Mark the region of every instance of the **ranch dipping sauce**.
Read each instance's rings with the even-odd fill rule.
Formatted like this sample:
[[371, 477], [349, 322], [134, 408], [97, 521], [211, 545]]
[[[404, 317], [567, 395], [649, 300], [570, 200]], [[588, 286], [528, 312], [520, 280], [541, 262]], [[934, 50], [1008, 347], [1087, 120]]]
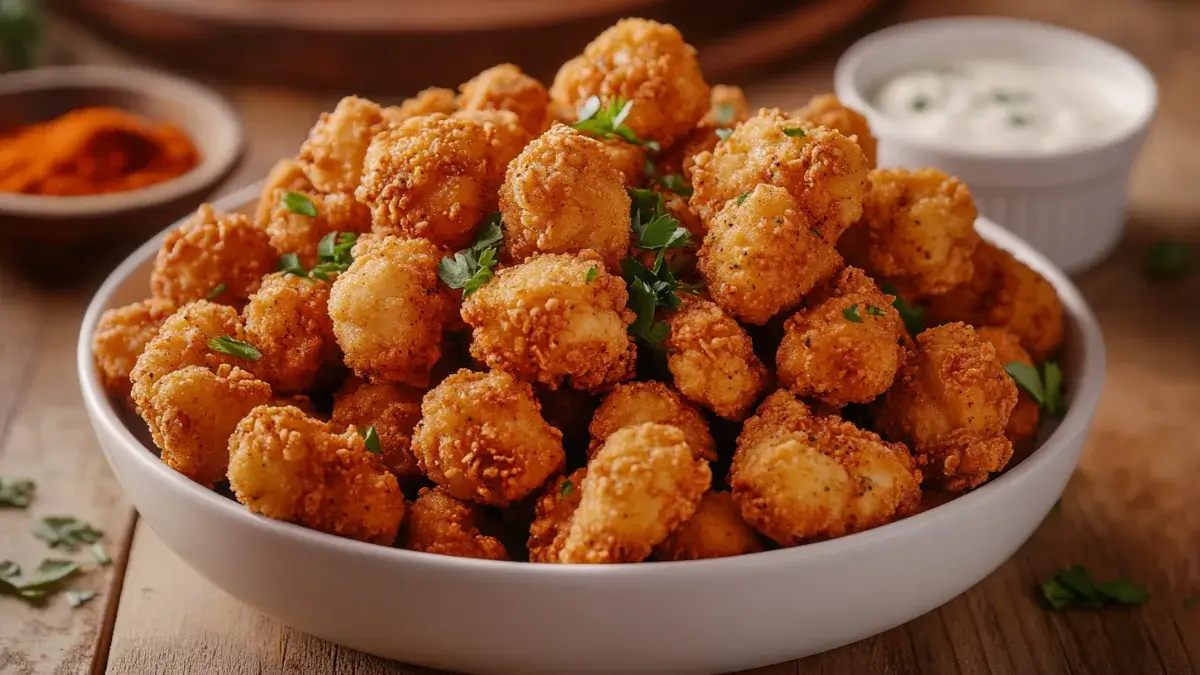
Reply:
[[1102, 143], [1122, 133], [1135, 114], [1122, 103], [1118, 88], [1097, 72], [1000, 60], [966, 60], [949, 66], [906, 72], [886, 82], [876, 94], [873, 103], [886, 117], [915, 136], [937, 141], [961, 150], [1047, 153]]

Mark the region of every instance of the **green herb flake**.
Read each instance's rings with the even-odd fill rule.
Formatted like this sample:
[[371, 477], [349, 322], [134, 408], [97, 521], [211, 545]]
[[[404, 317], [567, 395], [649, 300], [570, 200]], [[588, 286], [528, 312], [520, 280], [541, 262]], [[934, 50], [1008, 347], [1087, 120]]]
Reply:
[[880, 317], [886, 316], [886, 312], [882, 309], [876, 306], [868, 304], [867, 307], [867, 311], [868, 315]]
[[1047, 412], [1056, 417], [1060, 417], [1067, 411], [1064, 399], [1062, 375], [1060, 367], [1056, 362], [1048, 360], [1042, 364], [1042, 381], [1045, 399], [1044, 406]]
[[318, 243], [318, 264], [309, 271], [308, 276], [329, 282], [331, 274], [345, 272], [353, 262], [352, 250], [358, 239], [358, 234], [353, 232], [335, 232], [327, 233]]
[[738, 196], [736, 200], [737, 205], [742, 205], [751, 194], [747, 192]]
[[315, 206], [309, 197], [301, 193], [293, 192], [286, 192], [282, 198], [282, 203], [287, 210], [298, 214], [313, 217], [317, 217], [317, 211]]
[[209, 300], [210, 301], [221, 295], [227, 288], [226, 284], [222, 283], [216, 286], [205, 296], [205, 300]]
[[627, 330], [639, 343], [652, 350], [658, 351], [669, 334], [669, 327], [665, 321], [655, 321], [658, 308], [675, 309], [681, 304], [678, 292], [694, 292], [698, 287], [681, 283], [666, 261], [666, 252], [684, 248], [691, 243], [691, 235], [666, 209], [662, 195], [646, 189], [630, 189], [629, 193], [631, 198], [630, 226], [635, 248], [656, 254], [649, 268], [636, 258], [626, 257], [621, 263], [629, 297], [627, 305], [635, 314], [635, 320]]
[[52, 548], [60, 548], [73, 552], [77, 551], [81, 545], [96, 543], [103, 536], [103, 532], [93, 527], [89, 523], [70, 516], [49, 516], [42, 519], [34, 528], [34, 535], [45, 542]]
[[585, 275], [585, 282], [589, 283], [595, 280], [598, 276], [598, 272], [596, 266], [590, 267]]
[[470, 247], [451, 256], [446, 256], [438, 263], [438, 277], [451, 288], [463, 290], [463, 297], [469, 296], [493, 278], [493, 269], [497, 264], [496, 255], [502, 243], [503, 233], [499, 213], [495, 213], [487, 220], [477, 236], [476, 240]]
[[0, 478], [0, 508], [25, 508], [30, 504], [36, 492], [36, 485], [33, 480], [26, 478]]
[[20, 566], [13, 562], [8, 560], [0, 561], [0, 579], [9, 579], [20, 576], [21, 572]]
[[19, 579], [20, 567], [10, 562], [0, 563], [0, 567], [4, 570], [0, 577], [0, 595], [9, 595], [37, 605], [42, 604], [49, 595], [57, 590], [62, 582], [79, 572], [78, 564], [71, 561], [46, 558], [26, 580]]
[[563, 482], [561, 488], [561, 496], [566, 496], [570, 494], [574, 489], [574, 485], [572, 481], [568, 479]]
[[95, 590], [69, 590], [66, 595], [69, 603], [72, 608], [77, 608], [95, 598], [97, 594]]
[[618, 97], [610, 100], [606, 107], [597, 95], [588, 98], [580, 109], [578, 121], [572, 125], [575, 129], [594, 137], [608, 139], [619, 139], [631, 144], [642, 146], [652, 153], [661, 152], [661, 146], [655, 141], [640, 139], [633, 130], [624, 124], [635, 103]]
[[298, 255], [294, 253], [286, 253], [280, 257], [278, 265], [278, 270], [303, 278], [308, 278], [308, 273], [301, 264]]
[[856, 303], [842, 310], [843, 316], [848, 320], [855, 323], [861, 323], [862, 319], [859, 313], [858, 304]]
[[733, 104], [729, 103], [720, 103], [712, 111], [712, 118], [717, 124], [726, 125], [733, 123], [736, 115], [736, 110]]
[[381, 443], [374, 425], [368, 427], [365, 431], [360, 430], [359, 434], [363, 441], [367, 451], [378, 455], [382, 455], [382, 450]]
[[1108, 582], [1097, 582], [1083, 566], [1078, 564], [1060, 571], [1042, 582], [1041, 587], [1042, 596], [1051, 609], [1060, 610], [1068, 608], [1095, 609], [1113, 606], [1141, 606], [1148, 600], [1148, 593], [1145, 587], [1125, 579], [1119, 579]]
[[885, 294], [894, 296], [893, 306], [899, 314], [909, 334], [915, 336], [924, 331], [924, 324], [923, 315], [925, 308], [921, 306], [912, 306], [907, 303], [892, 284], [885, 283], [881, 289]]
[[726, 140], [734, 133], [734, 129], [724, 128], [715, 129], [715, 133], [719, 139], [722, 141]]
[[103, 547], [103, 546], [98, 543], [93, 543], [88, 549], [90, 554], [97, 564], [104, 566], [110, 565], [112, 560]]
[[1173, 281], [1185, 277], [1191, 272], [1193, 265], [1191, 249], [1188, 245], [1178, 242], [1165, 240], [1154, 243], [1147, 252], [1143, 270], [1146, 278], [1151, 281], [1157, 283]]
[[223, 335], [209, 340], [207, 343], [208, 348], [216, 352], [252, 361], [260, 359], [263, 355], [256, 347], [247, 342], [237, 340], [227, 335]]
[[665, 188], [681, 196], [691, 196], [694, 191], [691, 185], [687, 184], [683, 177], [678, 174], [669, 174], [656, 177], [657, 181]]
[[1040, 405], [1044, 405], [1045, 399], [1045, 394], [1041, 376], [1036, 367], [1021, 362], [1012, 362], [1005, 364], [1004, 368], [1017, 384], [1027, 391], [1034, 400]]
[[807, 135], [804, 129], [800, 127], [795, 127], [793, 128], [785, 128], [783, 131], [784, 134], [789, 137], [804, 137]]

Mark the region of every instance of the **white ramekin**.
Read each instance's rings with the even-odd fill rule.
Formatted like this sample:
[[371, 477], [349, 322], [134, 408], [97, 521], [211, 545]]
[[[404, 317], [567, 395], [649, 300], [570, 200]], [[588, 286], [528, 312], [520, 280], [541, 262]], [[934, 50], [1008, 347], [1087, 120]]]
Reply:
[[[878, 160], [881, 167], [936, 167], [967, 182], [982, 214], [1015, 232], [1067, 272], [1080, 271], [1102, 260], [1120, 240], [1124, 225], [1127, 188], [1133, 162], [1144, 141], [1157, 104], [1157, 88], [1151, 73], [1129, 54], [1101, 40], [1071, 30], [1027, 21], [996, 18], [949, 18], [906, 23], [874, 33], [854, 44], [840, 59], [835, 70], [835, 92], [845, 104], [865, 113], [879, 141]], [[1027, 63], [1084, 69], [1100, 73], [1128, 97], [1130, 120], [1123, 133], [1105, 142], [1051, 153], [974, 151], [956, 148], [947, 140], [918, 139], [872, 106], [875, 91], [889, 78], [916, 69], [949, 64], [965, 58], [1014, 58]]]

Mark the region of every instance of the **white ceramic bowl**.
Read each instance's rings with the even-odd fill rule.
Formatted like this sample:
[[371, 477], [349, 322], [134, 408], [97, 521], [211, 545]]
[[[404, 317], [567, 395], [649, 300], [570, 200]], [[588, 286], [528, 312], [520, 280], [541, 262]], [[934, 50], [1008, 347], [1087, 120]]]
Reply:
[[[109, 463], [142, 517], [185, 562], [230, 594], [300, 630], [358, 650], [421, 665], [471, 673], [504, 674], [718, 673], [775, 663], [826, 650], [882, 632], [941, 605], [984, 578], [1019, 548], [1052, 507], [1077, 463], [1105, 376], [1105, 348], [1095, 318], [1072, 283], [1043, 257], [994, 223], [979, 221], [981, 235], [1013, 253], [1049, 279], [1064, 301], [1068, 320], [1065, 369], [1070, 411], [1037, 451], [1019, 465], [983, 487], [935, 509], [871, 531], [806, 546], [718, 560], [607, 566], [543, 565], [454, 558], [371, 545], [252, 515], [242, 506], [194, 483], [165, 466], [134, 432], [100, 385], [89, 347], [102, 310], [143, 298], [159, 237], [149, 241], [119, 266], [99, 289], [82, 323], [77, 364], [86, 406]], [[258, 192], [252, 188], [218, 205], [228, 209], [244, 204]]]
[[[1043, 253], [1060, 268], [1073, 273], [1101, 261], [1119, 241], [1123, 232], [1129, 174], [1157, 105], [1157, 90], [1153, 77], [1143, 65], [1127, 53], [1103, 41], [1072, 30], [1021, 20], [993, 18], [952, 18], [912, 22], [885, 29], [860, 40], [842, 55], [835, 70], [835, 93], [847, 105], [865, 113], [878, 140], [878, 164], [885, 167], [936, 167], [966, 181], [983, 215], [1005, 225]], [[1131, 120], [1122, 133], [1108, 141], [1052, 153], [1012, 152], [985, 152], [957, 149], [948, 143], [915, 138], [871, 105], [876, 91], [887, 79], [917, 69], [942, 66], [965, 58], [1012, 59], [1036, 65], [1052, 65], [1098, 72], [1125, 94]]]

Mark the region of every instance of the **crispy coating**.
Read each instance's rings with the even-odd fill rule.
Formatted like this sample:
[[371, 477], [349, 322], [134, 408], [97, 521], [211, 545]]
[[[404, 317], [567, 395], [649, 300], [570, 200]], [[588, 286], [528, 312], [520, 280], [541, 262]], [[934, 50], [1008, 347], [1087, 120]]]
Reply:
[[815, 416], [790, 393], [782, 389], [767, 398], [739, 436], [738, 447], [730, 472], [732, 495], [746, 521], [764, 535], [784, 546], [794, 546], [809, 540], [832, 538], [877, 527], [914, 512], [920, 503], [922, 475], [908, 449], [903, 444], [886, 442], [873, 432], [862, 430], [836, 416]]
[[598, 140], [613, 166], [621, 173], [625, 187], [630, 188], [640, 187], [646, 177], [645, 173], [646, 151], [642, 146], [631, 144], [622, 140], [606, 139]]
[[686, 401], [676, 392], [661, 382], [648, 381], [618, 384], [598, 408], [589, 427], [591, 441], [588, 451], [589, 457], [594, 456], [613, 433], [620, 429], [638, 425], [649, 422], [674, 426], [683, 432], [686, 440], [697, 456], [710, 461], [716, 461], [717, 457], [715, 443], [709, 431], [707, 422], [697, 409]]
[[873, 276], [893, 283], [907, 301], [913, 301], [942, 294], [971, 279], [974, 272], [972, 258], [980, 239], [974, 228], [977, 212], [973, 199], [964, 183], [935, 169], [926, 168], [913, 171], [902, 169], [876, 169], [869, 174], [870, 185], [864, 204], [862, 222], [843, 238], [839, 247], [849, 263], [862, 268]]
[[863, 152], [869, 168], [876, 167], [877, 149], [877, 142], [871, 131], [868, 121], [861, 113], [845, 106], [834, 94], [816, 95], [802, 108], [793, 113], [794, 117], [808, 122], [815, 126], [820, 126], [835, 130], [855, 140]]
[[380, 106], [371, 100], [348, 95], [340, 101], [332, 112], [322, 113], [318, 121], [311, 129], [299, 152], [298, 161], [308, 179], [317, 190], [329, 193], [354, 191], [363, 176], [364, 160], [373, 137], [386, 127]]
[[[556, 388], [566, 379], [570, 387], [595, 393], [632, 377], [637, 351], [626, 330], [635, 317], [626, 307], [627, 293], [624, 280], [607, 272], [599, 258], [587, 252], [581, 255], [544, 254], [524, 263], [500, 270], [492, 280], [464, 300], [461, 317], [473, 328], [471, 355], [492, 368], [508, 371], [526, 380]], [[595, 278], [587, 280], [593, 269]]]
[[449, 115], [457, 110], [455, 91], [446, 88], [430, 87], [405, 100], [398, 106], [390, 106], [383, 108], [381, 114], [385, 123], [390, 126], [395, 126], [411, 118], [439, 113]]
[[667, 537], [664, 541], [654, 548], [654, 559], [664, 561], [692, 560], [736, 556], [762, 551], [763, 547], [754, 530], [745, 521], [730, 492], [711, 491], [704, 494], [692, 517]]
[[188, 366], [164, 375], [154, 389], [154, 394], [139, 411], [149, 427], [155, 444], [160, 448], [162, 461], [183, 475], [202, 485], [210, 488], [217, 482], [225, 479], [229, 458], [229, 439], [239, 421], [255, 407], [268, 403], [272, 396], [271, 387], [240, 368], [222, 364], [214, 370], [201, 366]]
[[561, 433], [545, 422], [531, 386], [503, 372], [478, 373], [463, 369], [449, 377], [425, 395], [422, 404], [422, 418], [412, 436], [412, 450], [422, 471], [433, 481], [445, 487], [454, 497], [482, 504], [504, 507], [527, 496], [540, 487], [549, 476], [561, 470], [565, 461]]
[[680, 174], [689, 185], [693, 179], [692, 174], [696, 158], [700, 153], [713, 151], [720, 140], [716, 129], [731, 129], [750, 117], [750, 109], [743, 92], [739, 87], [726, 85], [714, 85], [711, 90], [710, 108], [696, 128], [679, 142], [662, 154], [657, 167], [659, 175]]
[[238, 500], [253, 512], [335, 535], [388, 546], [394, 542], [405, 511], [404, 499], [395, 477], [386, 470], [379, 457], [369, 452], [355, 429], [335, 434], [326, 424], [308, 416], [296, 407], [261, 406], [254, 409], [239, 423], [228, 443], [230, 485]]
[[[359, 202], [349, 193], [322, 194], [311, 191], [279, 189], [267, 197], [270, 206], [265, 229], [272, 245], [279, 253], [295, 253], [306, 270], [318, 264], [318, 245], [323, 237], [332, 232], [365, 233], [371, 231], [371, 216], [369, 208]], [[288, 191], [304, 194], [314, 206], [318, 216], [312, 217], [291, 211], [284, 205], [283, 198]]]
[[711, 301], [690, 297], [668, 319], [670, 333], [667, 339], [668, 367], [674, 378], [675, 387], [687, 399], [711, 410], [719, 416], [734, 421], [744, 419], [765, 387], [768, 372], [754, 352], [751, 339], [742, 327]]
[[355, 259], [347, 271], [337, 277], [330, 292], [328, 306], [335, 336], [345, 355], [345, 362], [357, 375], [373, 381], [402, 383], [420, 387], [428, 386], [431, 368], [438, 361], [446, 311], [444, 295], [440, 292], [437, 269], [442, 254], [431, 242], [421, 239], [404, 240], [388, 236], [362, 242], [354, 248]]
[[[1038, 430], [1040, 406], [1026, 390], [1018, 386], [1018, 399], [1005, 428], [1005, 435], [1014, 446], [1014, 459], [1018, 459], [1028, 454]], [[1031, 356], [1021, 345], [1019, 337], [1006, 329], [995, 327], [981, 327], [976, 329], [978, 336], [992, 345], [1001, 364], [1020, 363], [1031, 366], [1035, 364]]]
[[475, 525], [478, 506], [455, 498], [444, 488], [439, 486], [432, 488], [422, 488], [417, 499], [411, 504], [402, 538], [402, 546], [406, 549], [441, 555], [494, 560], [508, 560], [509, 556], [503, 544], [496, 538], [482, 534]]
[[500, 208], [505, 236], [503, 253], [510, 261], [521, 262], [538, 253], [574, 253], [587, 249], [597, 251], [611, 270], [616, 271], [630, 244], [629, 221], [630, 199], [626, 191], [622, 174], [613, 164], [603, 144], [564, 125], [558, 124], [530, 143], [510, 165], [500, 192]]
[[714, 128], [732, 128], [736, 123], [744, 121], [751, 116], [751, 112], [748, 101], [742, 89], [738, 86], [726, 85], [713, 85], [710, 92], [709, 109], [701, 120], [698, 126]]
[[276, 204], [275, 194], [277, 190], [311, 193], [316, 191], [296, 160], [291, 158], [283, 158], [278, 161], [268, 173], [263, 185], [256, 208], [255, 223], [259, 228], [266, 229]]
[[1052, 285], [1040, 275], [1008, 253], [982, 240], [975, 251], [974, 260], [975, 273], [969, 281], [930, 301], [926, 316], [931, 322], [962, 321], [973, 325], [1002, 327], [1019, 336], [1022, 345], [1037, 362], [1044, 360], [1062, 344], [1064, 333], [1063, 305]]
[[396, 476], [416, 476], [421, 474], [411, 447], [412, 434], [421, 416], [421, 402], [424, 390], [403, 385], [387, 383], [369, 383], [357, 378], [349, 378], [334, 396], [331, 425], [335, 431], [343, 431], [352, 425], [364, 431], [373, 425], [379, 438], [384, 465]]
[[151, 289], [154, 296], [172, 301], [179, 305], [204, 298], [227, 304], [241, 304], [258, 288], [262, 277], [276, 269], [279, 256], [264, 231], [256, 227], [246, 215], [219, 212], [209, 204], [202, 204], [194, 215], [166, 235], [156, 257], [151, 277]]
[[147, 342], [145, 347], [138, 356], [130, 375], [132, 399], [139, 408], [148, 406], [159, 380], [165, 375], [188, 366], [204, 366], [212, 370], [221, 364], [246, 365], [246, 362], [210, 349], [206, 342], [224, 335], [244, 342], [245, 336], [238, 312], [231, 307], [201, 300], [183, 306], [164, 320], [155, 336]]
[[509, 62], [486, 69], [459, 87], [460, 94], [456, 102], [460, 110], [503, 110], [513, 112], [531, 139], [546, 130], [549, 98], [548, 90], [538, 80], [523, 73], [519, 67]]
[[610, 436], [603, 447], [589, 463], [587, 476], [582, 480], [580, 504], [572, 516], [569, 531], [559, 556], [563, 563], [608, 563], [639, 562], [648, 557], [655, 546], [691, 517], [711, 481], [711, 472], [706, 461], [697, 457], [680, 429], [667, 425], [647, 423], [619, 430]]
[[478, 111], [468, 116], [448, 116], [439, 113], [411, 118], [378, 134], [370, 144], [365, 157], [361, 183], [355, 191], [356, 198], [371, 208], [373, 230], [378, 233], [428, 239], [442, 248], [459, 249], [470, 244], [484, 218], [496, 209], [496, 193], [505, 165], [524, 143], [524, 133], [513, 114], [501, 110], [485, 115]]
[[569, 476], [561, 476], [547, 483], [535, 506], [535, 517], [530, 527], [530, 532], [527, 545], [530, 563], [560, 563], [560, 555], [570, 530], [572, 517], [580, 503], [582, 495], [581, 487], [588, 471], [585, 466], [575, 471]]
[[92, 348], [97, 369], [104, 387], [113, 395], [123, 398], [129, 397], [131, 393], [130, 375], [139, 357], [149, 342], [158, 334], [160, 325], [177, 309], [172, 301], [156, 298], [149, 298], [132, 304], [107, 310], [103, 313], [97, 326]]
[[784, 323], [784, 335], [776, 355], [777, 375], [781, 384], [800, 396], [812, 397], [838, 408], [850, 403], [867, 403], [890, 388], [903, 361], [905, 329], [903, 322], [893, 305], [894, 297], [880, 292], [873, 281], [857, 268], [847, 266], [833, 281], [830, 286]]
[[566, 62], [559, 70], [550, 91], [552, 97], [562, 109], [577, 110], [593, 95], [606, 103], [618, 98], [634, 102], [625, 123], [639, 138], [655, 140], [665, 148], [688, 133], [704, 115], [709, 106], [709, 88], [702, 76], [694, 48], [686, 44], [676, 27], [642, 19], [622, 19], [602, 33], [586, 46], [582, 54]]
[[742, 322], [763, 325], [778, 313], [797, 307], [805, 296], [820, 282], [831, 277], [842, 265], [842, 259], [833, 246], [820, 236], [817, 226], [784, 188], [760, 183], [743, 198], [731, 200], [709, 221], [709, 229], [699, 253], [698, 269], [707, 281], [708, 292], [721, 308]]
[[335, 359], [338, 353], [328, 309], [330, 284], [319, 280], [299, 277], [285, 272], [279, 272], [265, 276], [262, 285], [252, 296], [243, 310], [244, 327], [247, 340], [263, 354], [251, 367], [258, 377], [268, 382], [276, 392], [281, 394], [302, 393], [310, 389], [321, 367]]
[[887, 438], [909, 444], [915, 454], [924, 458], [929, 481], [953, 493], [982, 484], [992, 473], [1002, 470], [1012, 456], [1012, 445], [1003, 434], [1018, 397], [1016, 385], [1004, 369], [992, 345], [979, 337], [973, 328], [963, 323], [951, 323], [929, 329], [916, 336], [917, 351], [907, 359], [895, 385], [883, 397], [876, 425]]
[[706, 222], [711, 221], [727, 202], [755, 189], [758, 184], [765, 183], [786, 189], [796, 201], [798, 208], [806, 214], [809, 222], [829, 244], [834, 244], [844, 230], [859, 219], [867, 183], [867, 163], [862, 151], [856, 143], [839, 132], [792, 118], [777, 109], [762, 109], [754, 116], [738, 125], [729, 138], [718, 143], [713, 151], [697, 154], [692, 171], [693, 195], [690, 202]]

